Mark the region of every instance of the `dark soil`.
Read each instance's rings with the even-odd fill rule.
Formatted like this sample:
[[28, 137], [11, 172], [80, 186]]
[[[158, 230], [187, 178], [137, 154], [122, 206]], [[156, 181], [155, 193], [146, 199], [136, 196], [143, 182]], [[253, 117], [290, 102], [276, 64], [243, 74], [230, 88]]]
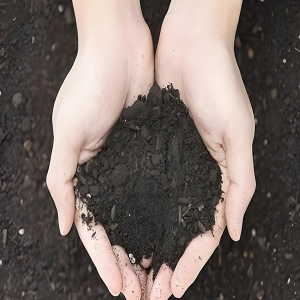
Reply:
[[[56, 95], [76, 56], [77, 39], [71, 0], [32, 0], [20, 1], [2, 0], [0, 7], [0, 119], [1, 123], [0, 150], [0, 299], [60, 299], [64, 300], [91, 299], [108, 300], [115, 299], [107, 291], [80, 240], [74, 227], [66, 238], [59, 235], [56, 210], [45, 185], [45, 181], [52, 145], [51, 113]], [[254, 143], [254, 159], [257, 184], [257, 189], [246, 213], [240, 242], [235, 243], [230, 240], [228, 233], [224, 233], [219, 246], [196, 280], [182, 298], [188, 300], [260, 299], [275, 300], [300, 300], [299, 261], [300, 245], [299, 239], [300, 225], [300, 168], [299, 147], [296, 142], [296, 135], [299, 131], [300, 91], [300, 38], [300, 3], [296, 0], [244, 0], [237, 33], [236, 56], [257, 122]], [[170, 0], [141, 0], [146, 20], [150, 26], [156, 44], [162, 20]], [[58, 4], [64, 7], [62, 14], [58, 10]], [[19, 234], [19, 229], [24, 229], [24, 235]]]
[[[101, 152], [94, 158], [84, 165], [78, 167], [75, 179], [76, 184], [75, 193], [87, 206], [88, 210], [94, 217], [95, 222], [103, 224], [112, 245], [119, 245], [139, 263], [145, 255], [146, 259], [153, 255], [154, 278], [163, 262], [174, 269], [189, 242], [196, 236], [209, 230], [213, 230], [215, 207], [221, 199], [221, 172], [218, 165], [208, 152], [184, 104], [180, 99], [179, 92], [170, 87], [162, 91], [157, 85], [153, 85], [147, 97], [141, 97], [130, 107], [124, 110], [119, 120], [112, 130]], [[82, 219], [88, 226], [93, 217], [82, 214]], [[98, 238], [92, 232], [93, 238]]]

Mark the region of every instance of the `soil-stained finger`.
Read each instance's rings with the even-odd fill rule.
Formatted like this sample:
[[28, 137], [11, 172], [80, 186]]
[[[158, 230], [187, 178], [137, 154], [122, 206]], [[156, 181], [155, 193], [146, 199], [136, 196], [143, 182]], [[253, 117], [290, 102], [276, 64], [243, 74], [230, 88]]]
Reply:
[[216, 206], [216, 215], [215, 213], [216, 222], [213, 233], [213, 235], [211, 231], [204, 232], [206, 233], [200, 235], [190, 242], [183, 255], [180, 259], [175, 269], [172, 277], [171, 286], [172, 291], [173, 295], [177, 298], [181, 298], [189, 286], [194, 282], [198, 275], [201, 270], [215, 250], [218, 245], [223, 232], [225, 227], [225, 218], [224, 213], [225, 205], [225, 201], [224, 201]]
[[141, 291], [141, 300], [146, 300], [146, 292], [147, 278], [147, 274], [145, 269], [144, 269], [139, 265], [132, 265], [133, 269], [138, 279], [140, 285]]
[[[233, 240], [238, 241], [240, 238], [244, 215], [254, 193], [256, 185], [254, 170], [253, 159], [252, 145], [254, 133], [254, 120], [252, 111], [250, 106], [249, 111], [250, 118], [245, 118], [242, 114], [231, 118], [226, 131], [225, 141], [226, 151], [227, 170], [230, 181], [230, 185], [227, 194], [227, 199], [225, 211], [226, 215], [226, 221], [229, 234]], [[240, 123], [242, 125], [235, 126]]]
[[83, 220], [89, 216], [86, 207], [80, 201], [79, 205], [77, 202], [77, 206], [81, 209], [76, 209], [74, 222], [76, 226], [79, 235], [97, 270], [100, 276], [108, 288], [111, 294], [115, 296], [119, 295], [122, 289], [122, 278], [120, 270], [118, 264], [117, 260], [114, 254], [109, 240], [104, 229], [100, 224], [96, 225], [92, 221], [88, 226]]
[[112, 249], [117, 259], [118, 263], [122, 276], [123, 282], [123, 286], [121, 292], [123, 293], [127, 300], [140, 300], [142, 295], [140, 284], [138, 279], [133, 269], [133, 267], [125, 251], [122, 247], [115, 245], [112, 248]]
[[147, 278], [146, 293], [146, 300], [150, 300], [150, 297], [153, 286], [153, 276], [154, 270], [152, 269], [148, 275]]
[[[47, 185], [55, 203], [58, 213], [60, 231], [62, 235], [66, 235], [70, 230], [72, 226], [75, 212], [74, 205], [74, 189], [72, 181], [74, 175], [75, 175], [78, 163], [78, 160], [83, 141], [83, 134], [80, 128], [77, 127], [73, 124], [76, 124], [75, 120], [79, 117], [77, 112], [68, 112], [65, 116], [64, 112], [59, 114], [55, 117], [56, 120], [53, 128], [54, 132], [54, 136], [53, 147], [47, 177]], [[67, 114], [68, 118], [68, 123], [65, 118]], [[76, 135], [72, 134], [76, 131]]]
[[163, 264], [160, 268], [158, 273], [153, 284], [150, 297], [150, 300], [167, 300], [172, 294], [171, 285], [172, 273], [173, 273], [171, 269], [165, 264]]
[[147, 260], [144, 256], [140, 263], [141, 266], [145, 269], [149, 268], [152, 262], [153, 257], [153, 253], [152, 253], [150, 258], [147, 258]]

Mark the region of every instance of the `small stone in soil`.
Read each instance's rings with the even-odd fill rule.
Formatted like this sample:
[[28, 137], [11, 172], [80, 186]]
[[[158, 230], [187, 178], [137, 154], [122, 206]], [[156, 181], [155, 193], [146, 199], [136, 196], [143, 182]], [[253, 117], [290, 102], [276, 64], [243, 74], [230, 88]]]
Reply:
[[21, 93], [19, 92], [15, 94], [14, 95], [12, 100], [12, 104], [17, 108], [23, 103], [23, 97]]
[[129, 171], [126, 165], [125, 164], [121, 164], [117, 166], [112, 173], [111, 180], [112, 184], [116, 187], [122, 186], [124, 183], [126, 179], [129, 174]]
[[190, 204], [191, 202], [191, 200], [187, 198], [179, 197], [178, 199], [178, 203], [181, 204]]
[[133, 254], [130, 253], [128, 254], [130, 262], [133, 264], [137, 263], [136, 262], [135, 258], [134, 258]]
[[23, 120], [21, 124], [21, 130], [25, 133], [29, 132], [31, 128], [31, 120], [29, 116], [26, 116]]
[[181, 218], [181, 222], [180, 222], [183, 227], [186, 228], [187, 227], [186, 222], [182, 219]]
[[111, 219], [114, 223], [116, 216], [116, 206], [114, 205], [111, 210]]
[[178, 241], [178, 243], [180, 246], [184, 246], [186, 239], [185, 241], [185, 237], [181, 237]]
[[201, 204], [198, 206], [198, 210], [201, 212], [204, 207], [205, 206]]
[[206, 232], [206, 229], [203, 223], [199, 220], [197, 222], [199, 230], [201, 230], [199, 231], [203, 233]]
[[98, 185], [94, 185], [89, 187], [89, 192], [91, 196], [95, 197], [99, 196], [100, 192], [99, 186]]
[[113, 232], [118, 226], [118, 224], [117, 223], [112, 223], [109, 227]]
[[30, 140], [26, 140], [23, 145], [24, 149], [28, 152], [31, 150], [32, 146], [32, 142]]
[[58, 10], [61, 14], [64, 10], [64, 6], [60, 4], [59, 6], [58, 4]]
[[76, 187], [78, 183], [78, 178], [73, 178], [73, 186]]
[[67, 7], [64, 12], [64, 16], [67, 24], [70, 25], [74, 24], [75, 23], [75, 19], [74, 14], [71, 8], [69, 7]]
[[3, 245], [5, 245], [7, 240], [7, 229], [3, 229], [2, 233], [3, 231]]

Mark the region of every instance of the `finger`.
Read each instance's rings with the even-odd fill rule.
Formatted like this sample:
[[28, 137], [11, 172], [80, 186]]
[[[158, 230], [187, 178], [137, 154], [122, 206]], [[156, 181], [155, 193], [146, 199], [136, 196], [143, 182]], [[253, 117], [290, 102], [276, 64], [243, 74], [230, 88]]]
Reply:
[[47, 185], [54, 201], [58, 212], [59, 226], [61, 234], [66, 235], [72, 226], [74, 218], [75, 208], [75, 202], [74, 189], [72, 181], [74, 175], [76, 171], [81, 145], [81, 140], [75, 136], [70, 125], [61, 124], [57, 124], [57, 129], [55, 134], [53, 147], [47, 178]]
[[229, 188], [227, 194], [225, 211], [226, 221], [229, 233], [232, 239], [236, 241], [240, 239], [244, 214], [253, 195], [255, 188], [255, 179], [252, 154], [253, 128], [249, 122], [240, 120], [234, 121], [234, 120], [229, 124], [225, 139], [226, 159], [228, 174], [230, 181]]
[[186, 249], [183, 255], [180, 259], [174, 271], [171, 282], [171, 290], [173, 294], [176, 298], [181, 298], [188, 288], [195, 280], [199, 273], [210, 257], [216, 248], [219, 244], [221, 237], [225, 227], [224, 211], [225, 205], [224, 201], [216, 206], [216, 210], [215, 219], [216, 221], [213, 232], [208, 231], [198, 236], [193, 240], [191, 242]]
[[146, 300], [146, 293], [147, 277], [146, 270], [145, 270], [139, 265], [132, 265], [133, 269], [138, 279], [140, 285], [141, 291], [141, 300]]
[[115, 255], [117, 259], [118, 263], [122, 276], [123, 282], [123, 286], [121, 292], [123, 293], [127, 300], [140, 300], [142, 295], [139, 281], [133, 269], [133, 267], [129, 260], [128, 256], [122, 247], [115, 245], [112, 248]]
[[171, 288], [172, 270], [165, 264], [163, 264], [160, 268], [158, 273], [153, 284], [150, 297], [150, 300], [167, 300], [172, 294]]
[[153, 268], [148, 275], [147, 278], [146, 293], [146, 299], [149, 300], [150, 298], [151, 293], [153, 286], [154, 283], [153, 278], [153, 272], [154, 274]]
[[149, 268], [152, 262], [153, 254], [154, 253], [152, 253], [150, 258], [145, 258], [144, 256], [141, 262], [140, 261], [141, 266], [145, 269]]
[[117, 296], [121, 292], [123, 283], [120, 270], [118, 264], [117, 260], [112, 250], [111, 245], [104, 229], [100, 224], [95, 225], [93, 221], [88, 225], [83, 221], [82, 216], [87, 216], [88, 214], [86, 206], [81, 204], [79, 210], [76, 210], [74, 222], [76, 226], [79, 235], [82, 242], [90, 256], [100, 276], [106, 285], [112, 295]]

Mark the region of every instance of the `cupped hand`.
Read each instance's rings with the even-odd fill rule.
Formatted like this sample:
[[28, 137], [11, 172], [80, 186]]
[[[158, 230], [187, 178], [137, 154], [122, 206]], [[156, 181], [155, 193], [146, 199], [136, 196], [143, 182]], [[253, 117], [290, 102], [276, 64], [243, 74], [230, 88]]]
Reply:
[[[173, 272], [168, 268], [162, 266], [154, 283], [148, 278], [148, 298], [153, 299], [167, 299], [172, 293], [176, 297], [180, 298], [196, 278], [198, 274], [218, 245], [226, 224], [232, 239], [236, 241], [240, 239], [244, 214], [255, 190], [255, 180], [252, 153], [252, 145], [254, 133], [254, 120], [251, 106], [235, 59], [232, 39], [228, 39], [222, 31], [218, 31], [218, 26], [207, 25], [208, 31], [201, 23], [192, 19], [192, 13], [188, 14], [189, 18], [185, 15], [183, 9], [178, 13], [171, 7], [166, 17], [162, 28], [157, 51], [155, 64], [156, 70], [156, 80], [161, 87], [165, 87], [170, 83], [180, 91], [181, 98], [188, 108], [198, 130], [209, 152], [219, 165], [221, 169], [223, 182], [222, 187], [224, 201], [217, 206], [216, 221], [213, 232], [208, 232], [199, 236], [190, 243]], [[165, 296], [159, 298], [159, 292]], [[163, 282], [165, 287], [161, 288]]]
[[[119, 117], [123, 108], [132, 104], [139, 95], [147, 94], [154, 81], [154, 64], [152, 40], [148, 27], [141, 16], [134, 20], [122, 12], [107, 21], [99, 17], [102, 23], [95, 35], [91, 38], [94, 32], [88, 31], [81, 40], [79, 27], [79, 48], [77, 57], [58, 94], [53, 111], [53, 126], [54, 138], [53, 147], [47, 179], [47, 184], [56, 206], [58, 213], [60, 233], [65, 236], [69, 231], [74, 221], [81, 239], [93, 261], [101, 277], [113, 295], [117, 295], [121, 292], [129, 299], [141, 299], [142, 292], [140, 282], [146, 282], [146, 274], [141, 267], [131, 265], [125, 251], [120, 247], [116, 246], [112, 248], [104, 228], [100, 225], [91, 224], [89, 228], [82, 222], [81, 215], [87, 212], [84, 206], [75, 211], [75, 198], [72, 180], [78, 164], [85, 163], [99, 152], [112, 127]], [[99, 19], [92, 20], [90, 13], [90, 20], [94, 29]], [[94, 238], [90, 237], [95, 232]], [[99, 5], [94, 1], [94, 5]]]

